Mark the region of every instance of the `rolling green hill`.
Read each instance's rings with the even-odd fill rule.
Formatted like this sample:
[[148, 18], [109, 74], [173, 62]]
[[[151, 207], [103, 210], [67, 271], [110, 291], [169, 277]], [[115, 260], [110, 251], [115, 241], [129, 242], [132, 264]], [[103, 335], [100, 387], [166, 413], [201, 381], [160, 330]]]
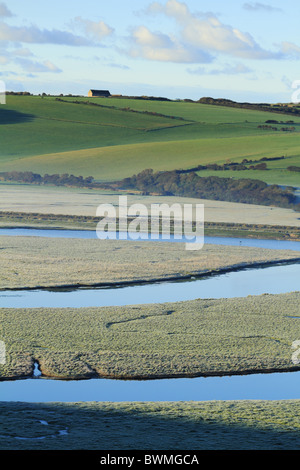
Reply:
[[[300, 164], [300, 117], [293, 117], [293, 124], [286, 124], [292, 117], [271, 113], [186, 102], [145, 100], [116, 98], [94, 98], [23, 96], [8, 95], [6, 105], [0, 107], [0, 171], [33, 171], [41, 174], [68, 173], [78, 176], [91, 176], [100, 181], [105, 181], [123, 178], [151, 167], [156, 171], [179, 169], [187, 169], [200, 164], [215, 163], [221, 164], [230, 161], [241, 161], [245, 158], [255, 159], [285, 156], [284, 160], [269, 162], [267, 171], [248, 170], [244, 172], [212, 172], [217, 176], [226, 176], [261, 179], [269, 183], [300, 185], [299, 174], [287, 171], [286, 167]], [[267, 120], [277, 120], [278, 124], [266, 127]], [[294, 128], [292, 132], [280, 130], [292, 125]], [[212, 173], [204, 170], [203, 176]], [[277, 127], [277, 132], [270, 127]]]

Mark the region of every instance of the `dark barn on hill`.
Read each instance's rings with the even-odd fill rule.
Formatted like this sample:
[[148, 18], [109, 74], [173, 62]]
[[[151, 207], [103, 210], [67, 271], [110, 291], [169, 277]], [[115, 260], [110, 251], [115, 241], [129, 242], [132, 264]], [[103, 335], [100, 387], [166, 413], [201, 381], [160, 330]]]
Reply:
[[88, 95], [88, 97], [107, 97], [111, 96], [110, 92], [107, 90], [89, 90]]

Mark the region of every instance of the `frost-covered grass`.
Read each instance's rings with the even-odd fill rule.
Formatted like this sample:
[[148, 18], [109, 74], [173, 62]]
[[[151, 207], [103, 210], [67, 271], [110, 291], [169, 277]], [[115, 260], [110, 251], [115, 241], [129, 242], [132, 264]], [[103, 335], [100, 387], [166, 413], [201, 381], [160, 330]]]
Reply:
[[155, 378], [206, 375], [240, 374], [249, 372], [294, 370], [298, 367], [292, 362], [292, 343], [300, 338], [299, 306], [300, 292], [290, 294], [251, 296], [240, 298], [213, 300], [209, 299], [169, 303], [120, 307], [68, 308], [0, 309], [1, 339], [6, 343], [7, 363], [0, 368], [1, 378], [32, 376], [34, 360], [39, 362], [41, 370], [44, 375], [63, 379], [101, 377], [124, 378]]
[[199, 450], [299, 450], [300, 440], [299, 418], [300, 414], [300, 400], [292, 401], [231, 401], [159, 403], [148, 402], [118, 403], [84, 402], [76, 403], [0, 403], [0, 450], [56, 450], [123, 450], [125, 455], [127, 450]]
[[112, 284], [123, 282], [146, 281], [157, 279], [178, 278], [225, 269], [230, 269], [255, 263], [265, 263], [283, 260], [299, 259], [299, 255], [296, 251], [263, 249], [253, 247], [206, 245], [200, 250], [194, 251], [186, 250], [184, 243], [132, 241], [122, 241], [91, 239], [76, 239], [0, 236], [0, 243], [0, 289], [75, 285]]

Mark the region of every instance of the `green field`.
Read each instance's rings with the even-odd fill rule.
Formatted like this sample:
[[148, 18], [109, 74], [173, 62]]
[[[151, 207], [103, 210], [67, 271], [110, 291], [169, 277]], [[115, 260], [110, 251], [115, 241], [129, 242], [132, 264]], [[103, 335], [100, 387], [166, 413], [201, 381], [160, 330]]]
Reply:
[[252, 159], [286, 156], [283, 160], [268, 163], [269, 170], [260, 172], [252, 170], [244, 172], [213, 172], [217, 176], [250, 177], [262, 179], [270, 183], [299, 185], [299, 174], [287, 171], [286, 167], [300, 163], [300, 117], [293, 117], [295, 132], [283, 132], [257, 128], [271, 118], [279, 121], [278, 129], [291, 124], [285, 124], [291, 116], [264, 112], [184, 102], [110, 98], [88, 99], [101, 106], [86, 105], [88, 98], [61, 98], [65, 101], [57, 101], [55, 97], [25, 96], [8, 95], [6, 106], [0, 108], [0, 171], [33, 171], [41, 174], [68, 173], [78, 176], [93, 176], [96, 180], [105, 181], [123, 178], [139, 172], [146, 168], [157, 170], [187, 169], [200, 164], [215, 163], [221, 164], [229, 161], [241, 161], [245, 158]]
[[[300, 292], [286, 294], [249, 296], [243, 298], [209, 299], [118, 307], [62, 308], [0, 308], [0, 333], [6, 347], [6, 362], [1, 368], [0, 381], [32, 377], [35, 361], [45, 377], [59, 379], [123, 378], [142, 379], [298, 371], [291, 358], [293, 341], [300, 336], [299, 311]], [[266, 171], [203, 171], [198, 174], [238, 178], [256, 178], [267, 182], [300, 187], [299, 174], [288, 171], [287, 166], [300, 166], [300, 117], [181, 101], [163, 101], [111, 98], [94, 99], [71, 97], [9, 96], [6, 105], [0, 107], [0, 172], [12, 171], [92, 176], [99, 181], [110, 181], [132, 176], [147, 168], [155, 170], [189, 169], [201, 164], [235, 162], [285, 156], [283, 160], [270, 161]], [[279, 401], [265, 400], [200, 402], [44, 403], [0, 402], [0, 449], [192, 449], [299, 449], [299, 401]], [[175, 246], [123, 246], [113, 242], [99, 249], [99, 240], [60, 240], [2, 237], [0, 283], [6, 288], [86, 284], [140, 280], [148, 281], [157, 277], [194, 275], [202, 270], [216, 270], [243, 263], [266, 262], [282, 256], [293, 258], [297, 253], [272, 252], [243, 247], [219, 248], [206, 246], [201, 252], [179, 252]], [[80, 216], [91, 215], [100, 201], [100, 192], [85, 189], [3, 184], [1, 188], [4, 224], [83, 224]], [[299, 220], [291, 210], [272, 208], [227, 204], [212, 200], [207, 212], [212, 211], [209, 220], [241, 222], [247, 228], [244, 217], [256, 224], [277, 225], [270, 237], [286, 234], [286, 225], [298, 226]], [[293, 119], [294, 132], [282, 132], [258, 127], [276, 118], [279, 129]], [[102, 194], [113, 203], [116, 194]], [[297, 237], [293, 227], [287, 233]]]

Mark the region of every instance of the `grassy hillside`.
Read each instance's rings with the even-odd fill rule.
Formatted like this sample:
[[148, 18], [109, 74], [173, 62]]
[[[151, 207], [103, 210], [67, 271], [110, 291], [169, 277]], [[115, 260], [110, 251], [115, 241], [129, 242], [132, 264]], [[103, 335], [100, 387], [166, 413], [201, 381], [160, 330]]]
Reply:
[[106, 98], [88, 98], [84, 97], [78, 98], [64, 97], [64, 100], [69, 101], [79, 100], [77, 101], [99, 103], [106, 106], [114, 106], [120, 108], [128, 108], [139, 111], [160, 112], [166, 114], [170, 114], [171, 109], [173, 115], [182, 117], [187, 120], [200, 121], [213, 124], [218, 123], [242, 123], [248, 120], [250, 122], [262, 122], [269, 119], [281, 121], [292, 120], [296, 122], [300, 122], [300, 117], [273, 113], [274, 112], [264, 112], [256, 110], [252, 110], [236, 108], [232, 108], [224, 106], [216, 106], [185, 101], [166, 101], [144, 100], [128, 98], [120, 98], [116, 97]]
[[[7, 96], [7, 105], [0, 108], [0, 171], [34, 171], [41, 174], [50, 173], [72, 173], [78, 176], [92, 176], [96, 179], [104, 181], [123, 178], [139, 172], [146, 168], [152, 168], [156, 171], [187, 168], [204, 163], [223, 163], [229, 160], [240, 161], [244, 158], [255, 159], [285, 155], [289, 158], [270, 165], [271, 171], [260, 172], [248, 170], [246, 177], [259, 178], [270, 183], [290, 184], [297, 185], [299, 175], [284, 170], [287, 166], [300, 164], [300, 117], [293, 118], [294, 132], [284, 132], [258, 128], [270, 119], [278, 121], [278, 129], [291, 125], [286, 123], [291, 117], [264, 112], [184, 102], [139, 100], [135, 99], [107, 98], [96, 99], [65, 97], [60, 102], [55, 97], [25, 96]], [[233, 177], [245, 177], [241, 172], [235, 172]], [[226, 176], [217, 171], [216, 176]]]
[[300, 187], [300, 174], [296, 172], [292, 172], [285, 169], [289, 166], [296, 165], [300, 166], [300, 155], [286, 157], [288, 158], [280, 161], [272, 161], [267, 163], [268, 169], [267, 171], [254, 170], [256, 171], [239, 171], [238, 173], [235, 171], [218, 172], [206, 170], [198, 172], [199, 176], [213, 176], [237, 178], [247, 178], [256, 179], [264, 181], [268, 184], [289, 185], [293, 186]]

